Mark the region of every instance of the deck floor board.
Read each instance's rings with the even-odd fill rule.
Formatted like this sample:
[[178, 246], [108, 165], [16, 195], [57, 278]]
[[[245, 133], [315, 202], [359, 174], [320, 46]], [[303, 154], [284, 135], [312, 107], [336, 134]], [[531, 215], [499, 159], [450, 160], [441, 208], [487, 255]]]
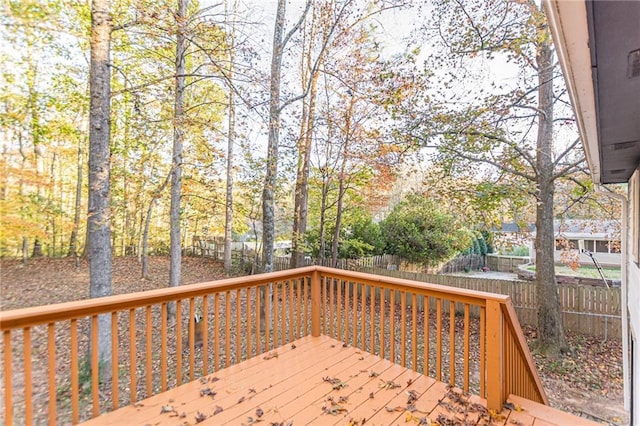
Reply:
[[[346, 347], [340, 342], [326, 336], [314, 337], [307, 336], [269, 352], [212, 373], [200, 379], [88, 421], [87, 425], [182, 425], [186, 424], [219, 425], [275, 424], [297, 426], [306, 424], [329, 425], [396, 425], [417, 424], [427, 416], [433, 424], [439, 419], [452, 421], [456, 424], [581, 425], [596, 424], [589, 421], [519, 397], [510, 396], [509, 400], [517, 410], [505, 408], [491, 417], [486, 408], [486, 401], [476, 396], [464, 394], [457, 389], [354, 347]], [[215, 391], [215, 396], [201, 395], [206, 388]], [[174, 412], [160, 412], [170, 405]]]

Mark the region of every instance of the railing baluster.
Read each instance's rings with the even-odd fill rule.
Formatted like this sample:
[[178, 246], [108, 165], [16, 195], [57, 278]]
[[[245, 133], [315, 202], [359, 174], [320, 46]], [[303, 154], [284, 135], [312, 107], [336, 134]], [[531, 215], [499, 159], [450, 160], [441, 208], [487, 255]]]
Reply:
[[451, 386], [455, 386], [455, 321], [455, 302], [451, 299], [449, 306], [449, 343], [450, 347], [449, 350], [449, 368], [450, 378], [449, 382]]
[[406, 368], [406, 291], [400, 292], [401, 298], [401, 340], [400, 344], [401, 356], [401, 365]]
[[[293, 282], [289, 282], [289, 287], [288, 291], [289, 295], [289, 340], [292, 341], [294, 340], [294, 323], [293, 325], [294, 319], [294, 286], [300, 285], [300, 283]], [[300, 301], [296, 301], [295, 305], [299, 308], [300, 304]]]
[[167, 337], [168, 339], [167, 330], [167, 303], [163, 302], [161, 305], [161, 391], [165, 392], [167, 388]]
[[464, 365], [464, 377], [463, 392], [469, 392], [469, 382], [470, 368], [469, 364], [470, 354], [470, 307], [468, 303], [464, 303], [464, 351], [463, 355]]
[[74, 318], [70, 321], [71, 352], [71, 387], [72, 423], [75, 424], [79, 423], [79, 386], [78, 379], [79, 381], [78, 372], [78, 343], [77, 320], [78, 319]]
[[261, 328], [261, 302], [263, 290], [261, 285], [256, 288], [256, 317], [255, 322], [256, 322], [255, 326], [256, 340], [256, 356], [263, 352], [261, 352], [261, 344], [260, 340]]
[[423, 374], [429, 376], [429, 367], [430, 345], [430, 300], [429, 296], [423, 296], [423, 300], [424, 330], [424, 342], [423, 346], [424, 356], [424, 360]]
[[13, 424], [13, 415], [12, 394], [13, 390], [12, 383], [12, 359], [11, 330], [6, 330], [3, 332], [4, 354], [4, 380], [5, 388], [4, 386], [5, 396], [5, 422], [8, 426]]
[[188, 338], [189, 360], [189, 380], [193, 381], [195, 377], [195, 356], [194, 352], [195, 348], [195, 298], [189, 298], [188, 330]]
[[274, 283], [273, 300], [273, 345], [276, 349], [279, 345], [279, 308], [280, 310], [279, 296], [280, 292], [279, 289], [282, 285], [282, 283]]
[[352, 293], [352, 326], [353, 324], [352, 330], [352, 334], [353, 346], [356, 347], [358, 346], [358, 337], [357, 320], [358, 316], [357, 307], [358, 296], [357, 298], [358, 290], [358, 283], [351, 281]]
[[271, 297], [273, 293], [272, 288], [273, 290], [273, 283], [270, 283], [265, 286], [265, 325], [264, 323], [265, 331], [264, 335], [265, 337], [265, 352], [268, 352], [270, 349], [270, 334], [271, 312]]
[[379, 318], [380, 316], [379, 323], [380, 327], [379, 336], [379, 341], [380, 349], [379, 356], [384, 359], [385, 357], [385, 315], [384, 317], [385, 309], [385, 288], [380, 288], [380, 303]]
[[25, 416], [26, 424], [33, 424], [33, 403], [32, 396], [33, 392], [32, 381], [33, 381], [32, 374], [32, 363], [31, 354], [32, 350], [31, 345], [31, 331], [30, 327], [25, 327], [23, 330], [24, 366], [25, 397]]
[[296, 340], [303, 336], [300, 335], [300, 324], [302, 312], [300, 311], [304, 310], [304, 333], [308, 335], [307, 326], [307, 320], [308, 322], [307, 313], [307, 302], [308, 294], [306, 286], [299, 285], [297, 289], [298, 295], [296, 299]]
[[247, 332], [246, 337], [247, 355], [247, 359], [251, 358], [253, 354], [252, 345], [252, 316], [251, 318], [252, 310], [252, 303], [254, 290], [258, 291], [256, 287], [246, 289], [246, 320]]
[[177, 300], [176, 303], [176, 349], [176, 386], [180, 386], [182, 383], [183, 366], [182, 361], [183, 361], [182, 356], [183, 347], [182, 346], [183, 337], [182, 320], [182, 300]]
[[438, 381], [442, 381], [442, 299], [436, 297], [436, 378]]
[[320, 298], [319, 302], [321, 307], [320, 311], [321, 327], [321, 332], [326, 334], [326, 307], [327, 309], [326, 300], [326, 280], [323, 275], [320, 279], [320, 287], [321, 291]]
[[390, 291], [390, 315], [389, 319], [390, 327], [390, 361], [395, 363], [395, 348], [396, 344], [395, 339], [396, 339], [395, 334], [395, 323], [396, 325], [395, 318], [395, 298], [396, 290], [392, 288]]
[[135, 309], [129, 309], [129, 345], [130, 351], [129, 355], [130, 359], [130, 403], [132, 404], [137, 401], [137, 388], [136, 371], [137, 365], [136, 358], [137, 354], [136, 347], [136, 330]]
[[365, 284], [361, 284], [361, 289], [362, 287], [361, 294], [361, 346], [359, 346], [362, 350], [366, 350], [366, 319], [365, 321], [366, 315], [366, 293], [367, 287]]
[[284, 281], [280, 287], [280, 334], [282, 337], [282, 342], [283, 346], [286, 343], [287, 339], [287, 288], [291, 287], [291, 281]]
[[412, 292], [412, 369], [417, 371], [417, 337], [417, 294]]
[[334, 282], [337, 288], [336, 308], [337, 320], [337, 340], [342, 340], [343, 336], [342, 325], [342, 316], [343, 312], [342, 299], [342, 286], [340, 280], [334, 278]]
[[[99, 361], [98, 356], [99, 352], [98, 333], [99, 329], [98, 322], [98, 316], [94, 314], [91, 318], [91, 376], [92, 408], [92, 413], [93, 417], [97, 417], [99, 414], [100, 405], [99, 404]], [[31, 421], [26, 423], [31, 424]]]
[[[208, 295], [204, 295], [202, 298], [202, 325], [201, 329], [202, 333], [202, 344], [201, 348], [202, 354], [202, 374], [205, 375], [209, 374], [209, 346], [208, 335], [209, 311], [208, 307], [209, 301]], [[238, 340], [240, 337], [240, 333], [238, 333]], [[240, 344], [237, 345], [240, 347]]]
[[348, 281], [342, 280], [342, 284], [345, 288], [344, 310], [344, 314], [345, 322], [344, 320], [345, 332], [345, 342], [349, 345], [350, 335], [349, 328], [350, 318], [349, 314], [350, 298], [350, 285]]
[[335, 319], [334, 300], [334, 292], [335, 294], [334, 288], [335, 280], [332, 278], [328, 278], [329, 305], [328, 329], [328, 335], [336, 339], [336, 335], [334, 332]]
[[236, 337], [235, 341], [236, 347], [236, 361], [237, 363], [242, 360], [241, 345], [241, 290], [237, 289], [235, 293], [236, 309]]
[[480, 322], [479, 326], [480, 330], [479, 345], [480, 358], [479, 365], [480, 397], [486, 398], [486, 309], [483, 305], [480, 308]]
[[231, 294], [228, 290], [225, 294], [225, 367], [230, 367], [231, 344], [230, 346], [231, 338], [231, 305], [230, 300]]
[[119, 408], [119, 352], [118, 344], [119, 340], [118, 331], [118, 314], [115, 310], [111, 315], [111, 365], [112, 369], [111, 373], [112, 389], [112, 409], [115, 410]]
[[219, 305], [219, 294], [217, 291], [214, 296], [214, 340], [213, 344], [214, 358], [214, 363], [213, 370], [216, 371], [220, 370], [219, 357], [220, 340], [219, 338], [220, 328]]
[[[56, 422], [56, 366], [55, 358], [55, 324], [50, 322], [47, 326], [48, 336], [48, 394], [49, 398], [48, 411], [48, 415], [50, 423], [55, 424]], [[4, 392], [7, 392], [6, 387]]]
[[151, 305], [147, 305], [145, 309], [146, 325], [146, 331], [145, 329], [146, 337], [146, 378], [146, 396], [149, 397], [153, 394], [152, 377], [153, 379], [152, 350], [153, 334], [152, 309]]
[[369, 297], [370, 319], [370, 328], [369, 332], [370, 336], [370, 348], [369, 353], [375, 353], [375, 339], [376, 335], [375, 330], [375, 304], [376, 296], [375, 298], [376, 287], [370, 285]]

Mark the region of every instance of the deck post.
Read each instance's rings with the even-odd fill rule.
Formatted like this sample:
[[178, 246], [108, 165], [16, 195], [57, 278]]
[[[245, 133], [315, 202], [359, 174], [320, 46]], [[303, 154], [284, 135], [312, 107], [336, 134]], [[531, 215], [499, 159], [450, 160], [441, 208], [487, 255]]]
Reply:
[[506, 397], [503, 393], [503, 382], [505, 378], [504, 370], [503, 347], [503, 323], [501, 307], [499, 301], [491, 300], [487, 300], [486, 311], [486, 366], [487, 370], [485, 375], [486, 387], [487, 408], [500, 412], [505, 401]]
[[314, 337], [319, 337], [321, 329], [320, 324], [321, 295], [320, 271], [314, 270], [311, 275], [311, 335]]

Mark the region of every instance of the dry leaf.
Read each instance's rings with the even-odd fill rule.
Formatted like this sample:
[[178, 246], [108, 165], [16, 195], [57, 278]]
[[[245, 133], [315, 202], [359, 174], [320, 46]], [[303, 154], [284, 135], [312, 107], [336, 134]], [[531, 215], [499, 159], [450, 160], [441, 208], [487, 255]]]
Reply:
[[198, 423], [199, 423], [207, 419], [207, 417], [205, 414], [198, 411], [195, 417], [195, 422]]
[[161, 410], [160, 414], [175, 412], [175, 408], [171, 405], [165, 405], [161, 407]]
[[216, 408], [213, 413], [213, 415], [216, 415], [223, 411], [223, 408], [220, 406], [216, 406]]

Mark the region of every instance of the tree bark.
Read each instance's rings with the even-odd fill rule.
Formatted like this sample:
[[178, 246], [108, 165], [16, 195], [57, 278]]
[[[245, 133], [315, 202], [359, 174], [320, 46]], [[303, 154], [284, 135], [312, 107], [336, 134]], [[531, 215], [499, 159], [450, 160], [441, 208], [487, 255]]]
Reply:
[[[110, 103], [110, 49], [112, 25], [110, 13], [110, 0], [93, 0], [92, 7], [90, 78], [89, 181], [88, 214], [88, 249], [90, 276], [90, 297], [94, 298], [112, 295], [111, 239], [110, 220]], [[109, 314], [99, 315], [98, 326], [98, 348], [91, 348], [90, 353], [97, 349], [100, 368], [100, 377], [104, 380], [110, 378], [111, 370], [111, 318]]]
[[[179, 286], [181, 279], [181, 225], [180, 220], [182, 173], [182, 163], [184, 132], [184, 115], [185, 67], [187, 11], [188, 0], [178, 0], [178, 9], [176, 17], [177, 33], [175, 67], [176, 72], [174, 106], [174, 131], [172, 165], [170, 219], [170, 274], [169, 287]], [[171, 316], [175, 317], [175, 305], [171, 303], [169, 311]]]
[[172, 173], [169, 173], [162, 184], [152, 196], [146, 215], [144, 222], [144, 228], [142, 240], [141, 256], [142, 278], [145, 279], [150, 280], [148, 265], [148, 238], [153, 208], [158, 199], [160, 198], [161, 194], [168, 184]]
[[[226, 189], [225, 212], [224, 256], [224, 268], [226, 273], [230, 275], [232, 268], [232, 258], [231, 254], [232, 242], [233, 218], [233, 179], [234, 155], [235, 133], [235, 95], [234, 88], [230, 86], [229, 91], [228, 128], [227, 160], [226, 171]], [[231, 40], [228, 44], [230, 49], [229, 58], [229, 67], [228, 74], [230, 80], [233, 77], [235, 56], [235, 18], [232, 18], [230, 34]], [[234, 14], [238, 6], [234, 3]], [[224, 16], [230, 16], [227, 10]]]
[[280, 99], [281, 69], [284, 45], [283, 38], [286, 4], [286, 0], [278, 0], [276, 19], [274, 27], [273, 48], [271, 64], [270, 85], [269, 122], [268, 147], [266, 165], [266, 172], [262, 198], [263, 202], [263, 229], [262, 266], [263, 272], [273, 272], [273, 253], [275, 237], [275, 218], [274, 214], [275, 204], [275, 189], [276, 185], [280, 121]]
[[77, 257], [78, 236], [78, 232], [80, 224], [80, 215], [82, 191], [83, 171], [83, 156], [81, 142], [79, 142], [77, 161], [76, 188], [74, 211], [74, 223], [69, 242], [69, 249], [67, 255]]
[[553, 152], [553, 95], [553, 56], [551, 46], [547, 43], [542, 43], [538, 52], [536, 60], [539, 68], [538, 77], [539, 86], [538, 93], [538, 103], [537, 166], [538, 175], [537, 184], [536, 233], [535, 247], [536, 253], [536, 283], [538, 302], [538, 343], [542, 351], [548, 354], [559, 354], [567, 350], [567, 344], [564, 334], [557, 285], [555, 277], [554, 254], [555, 240], [553, 226], [554, 169]]

